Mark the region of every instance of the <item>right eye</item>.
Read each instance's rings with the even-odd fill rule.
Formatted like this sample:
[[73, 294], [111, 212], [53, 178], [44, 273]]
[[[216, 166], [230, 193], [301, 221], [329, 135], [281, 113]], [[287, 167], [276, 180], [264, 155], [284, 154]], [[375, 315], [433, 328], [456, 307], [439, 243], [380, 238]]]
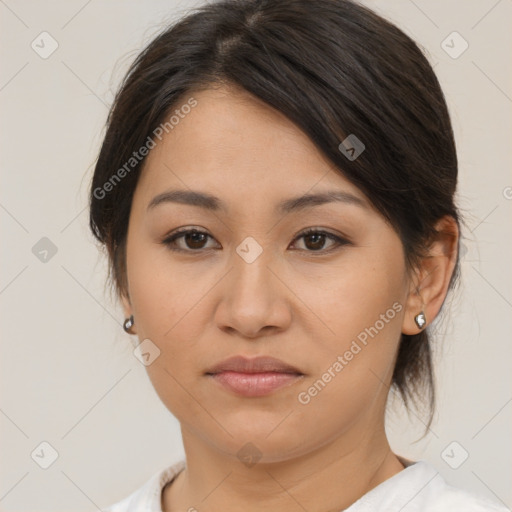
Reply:
[[[204, 245], [208, 238], [213, 238], [205, 232], [197, 229], [182, 228], [167, 236], [162, 242], [169, 250], [180, 252], [198, 252], [201, 250], [205, 249]], [[183, 240], [186, 245], [185, 247], [177, 245], [179, 240]]]

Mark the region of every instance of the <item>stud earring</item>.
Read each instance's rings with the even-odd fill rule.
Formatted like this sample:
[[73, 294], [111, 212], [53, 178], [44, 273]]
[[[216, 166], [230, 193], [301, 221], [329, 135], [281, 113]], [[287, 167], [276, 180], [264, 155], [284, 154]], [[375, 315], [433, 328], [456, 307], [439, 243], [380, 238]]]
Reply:
[[426, 317], [423, 311], [422, 311], [414, 317], [414, 320], [419, 329], [423, 329], [423, 328], [426, 324]]
[[125, 331], [126, 332], [130, 334], [134, 334], [131, 329], [133, 327], [134, 323], [134, 318], [132, 314], [129, 318], [125, 319], [125, 320], [123, 324], [123, 328]]

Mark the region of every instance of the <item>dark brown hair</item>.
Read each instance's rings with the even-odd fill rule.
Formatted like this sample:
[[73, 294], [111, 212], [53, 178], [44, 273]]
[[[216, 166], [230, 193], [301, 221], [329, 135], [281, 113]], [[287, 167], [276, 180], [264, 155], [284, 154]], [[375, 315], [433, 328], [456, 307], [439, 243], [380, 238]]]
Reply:
[[[417, 44], [398, 28], [367, 8], [349, 0], [222, 0], [197, 8], [159, 34], [138, 56], [130, 68], [116, 96], [108, 118], [106, 132], [96, 165], [90, 192], [90, 226], [95, 237], [107, 248], [110, 265], [110, 279], [118, 293], [126, 294], [125, 246], [131, 202], [144, 159], [127, 168], [126, 164], [187, 94], [219, 84], [233, 84], [244, 89], [282, 113], [303, 130], [340, 173], [358, 187], [401, 237], [409, 270], [417, 263], [435, 234], [435, 222], [449, 214], [460, 224], [454, 198], [457, 181], [457, 156], [449, 113], [441, 87], [431, 66]], [[392, 382], [408, 407], [410, 402], [428, 404], [431, 423], [435, 401], [431, 346], [428, 329], [415, 335], [402, 335], [398, 351]], [[339, 149], [340, 143], [352, 133], [366, 146], [358, 158], [350, 160]], [[449, 283], [451, 288], [459, 272], [459, 260]]]

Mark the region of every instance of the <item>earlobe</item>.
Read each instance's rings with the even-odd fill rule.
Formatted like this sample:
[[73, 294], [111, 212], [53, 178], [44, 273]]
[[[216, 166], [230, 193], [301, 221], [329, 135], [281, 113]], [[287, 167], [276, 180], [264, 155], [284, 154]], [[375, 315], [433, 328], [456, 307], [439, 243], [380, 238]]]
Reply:
[[427, 320], [424, 312], [422, 311], [414, 317], [414, 320], [418, 328], [421, 330], [426, 326]]
[[123, 329], [129, 334], [136, 334], [136, 331], [134, 327], [135, 323], [130, 300], [127, 294], [122, 294], [120, 298], [121, 300], [125, 316], [123, 323]]
[[136, 334], [136, 333], [133, 328], [134, 324], [134, 319], [133, 315], [131, 315], [127, 318], [126, 318], [123, 324], [123, 329], [129, 334]]
[[417, 334], [426, 328], [428, 324], [428, 318], [425, 312], [425, 304], [421, 295], [417, 290], [410, 293], [407, 302], [402, 327], [402, 333], [408, 335], [413, 335]]
[[436, 235], [428, 249], [428, 253], [421, 261], [415, 275], [415, 279], [408, 297], [402, 329], [402, 334], [414, 335], [425, 329], [437, 316], [446, 297], [457, 259], [459, 231], [457, 221], [452, 216], [445, 216], [438, 221], [435, 227]]

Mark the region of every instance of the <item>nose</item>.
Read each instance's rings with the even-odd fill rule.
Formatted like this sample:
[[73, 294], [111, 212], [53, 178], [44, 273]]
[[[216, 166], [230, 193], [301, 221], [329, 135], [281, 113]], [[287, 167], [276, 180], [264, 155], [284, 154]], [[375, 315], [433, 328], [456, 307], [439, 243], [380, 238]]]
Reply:
[[236, 333], [245, 338], [254, 339], [288, 329], [291, 321], [290, 298], [293, 294], [287, 287], [276, 263], [271, 260], [270, 251], [263, 251], [254, 259], [245, 257], [243, 252], [235, 253], [231, 259], [232, 268], [221, 282], [221, 286], [218, 291], [220, 299], [216, 312], [215, 319], [218, 327], [230, 334]]

